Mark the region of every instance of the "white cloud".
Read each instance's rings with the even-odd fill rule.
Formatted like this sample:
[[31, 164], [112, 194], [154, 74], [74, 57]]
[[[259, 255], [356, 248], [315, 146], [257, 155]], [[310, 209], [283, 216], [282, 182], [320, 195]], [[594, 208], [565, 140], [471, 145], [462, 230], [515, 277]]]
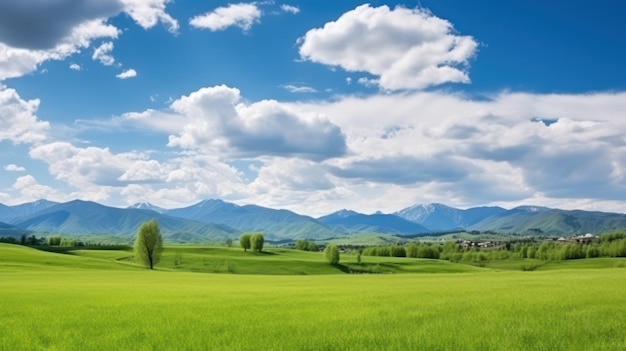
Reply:
[[24, 176], [18, 177], [12, 186], [12, 189], [20, 193], [18, 202], [22, 203], [31, 201], [35, 201], [40, 199], [61, 200], [61, 201], [70, 199], [66, 195], [46, 185], [39, 184], [33, 175], [26, 175]]
[[14, 48], [0, 42], [0, 81], [9, 78], [19, 77], [37, 70], [37, 67], [42, 63], [49, 60], [63, 60], [76, 53], [82, 48], [89, 47], [92, 40], [102, 38], [109, 38], [113, 39], [117, 38], [120, 32], [117, 28], [107, 23], [103, 20], [95, 20], [82, 23], [74, 27], [70, 35], [62, 40], [53, 49], [30, 49]]
[[468, 83], [470, 78], [464, 68], [475, 53], [477, 44], [471, 36], [461, 36], [456, 34], [451, 23], [435, 16], [423, 9], [408, 9], [399, 6], [392, 10], [385, 6], [375, 7], [365, 4], [345, 13], [335, 21], [326, 23], [323, 27], [310, 30], [299, 41], [300, 45], [299, 52], [302, 59], [327, 65], [341, 67], [350, 72], [366, 72], [379, 77], [377, 84], [384, 90], [420, 89], [449, 82]]
[[357, 81], [357, 83], [366, 87], [374, 87], [379, 85], [379, 80], [377, 79], [372, 79], [365, 77], [360, 77]]
[[240, 3], [238, 4], [229, 4], [228, 6], [216, 8], [214, 11], [201, 15], [196, 16], [190, 19], [190, 25], [197, 28], [208, 29], [211, 31], [220, 31], [232, 26], [240, 27], [244, 31], [248, 31], [255, 23], [259, 22], [262, 12], [254, 3]]
[[340, 129], [325, 118], [315, 113], [303, 113], [273, 100], [264, 100], [250, 104], [242, 102], [239, 90], [222, 85], [213, 87], [203, 88], [173, 102], [171, 106], [172, 110], [187, 117], [180, 134], [170, 136], [168, 145], [185, 149], [209, 149], [239, 157], [255, 157], [261, 155], [290, 156], [318, 159], [322, 159], [341, 155], [346, 151], [344, 137]]
[[285, 84], [287, 85], [282, 85], [283, 88], [290, 92], [295, 93], [314, 93], [318, 91], [314, 88], [307, 86], [297, 86], [299, 85]]
[[115, 58], [109, 53], [114, 49], [114, 44], [111, 42], [103, 42], [99, 47], [95, 48], [91, 58], [98, 61], [104, 65], [109, 66], [115, 64]]
[[54, 142], [47, 144], [40, 145], [32, 149], [29, 154], [34, 159], [41, 160], [49, 164], [49, 171], [56, 179], [61, 180], [77, 188], [88, 188], [96, 186], [111, 187], [125, 184], [120, 178], [134, 163], [147, 160], [147, 155], [134, 152], [114, 154], [107, 148], [90, 147], [80, 148], [65, 142]]
[[9, 140], [15, 144], [26, 143], [38, 143], [46, 140], [48, 131], [50, 127], [48, 122], [39, 120], [35, 114], [39, 106], [39, 100], [36, 99], [27, 101], [22, 99], [15, 90], [4, 87], [0, 84], [0, 142], [4, 140]]
[[[0, 81], [21, 76], [36, 71], [39, 65], [48, 60], [62, 60], [90, 46], [92, 41], [98, 39], [116, 39], [122, 31], [107, 22], [108, 18], [115, 17], [121, 12], [125, 12], [144, 28], [148, 29], [160, 22], [166, 25], [171, 32], [177, 32], [178, 22], [165, 12], [165, 6], [171, 0], [125, 0], [115, 1], [81, 0], [72, 1], [66, 0], [47, 2], [36, 0], [25, 0], [23, 1], [0, 1]], [[112, 57], [108, 56], [104, 62], [112, 63]]]
[[280, 5], [280, 7], [283, 12], [285, 12], [293, 14], [298, 14], [300, 11], [299, 7], [286, 4], [284, 4]]
[[167, 26], [169, 31], [173, 33], [177, 33], [179, 26], [178, 22], [168, 14], [165, 10], [166, 5], [172, 1], [170, 0], [121, 0], [124, 5], [124, 12], [133, 18], [139, 25], [145, 29], [148, 29], [153, 27], [160, 22]]
[[0, 1], [0, 41], [10, 47], [44, 51], [52, 50], [61, 44], [66, 43], [68, 38], [72, 37], [77, 28], [86, 23], [94, 21], [100, 21], [119, 12], [122, 8], [120, 3], [116, 1], [82, 0], [71, 1], [67, 0], [51, 1], [24, 0], [20, 1]]
[[124, 71], [117, 75], [115, 76], [120, 79], [125, 79], [132, 78], [137, 76], [137, 72], [133, 69], [132, 68]]
[[69, 67], [71, 70], [80, 71], [82, 69], [81, 66], [75, 63], [71, 63]]
[[13, 164], [9, 164], [3, 168], [7, 171], [17, 172], [21, 172], [25, 171], [25, 169], [24, 167]]

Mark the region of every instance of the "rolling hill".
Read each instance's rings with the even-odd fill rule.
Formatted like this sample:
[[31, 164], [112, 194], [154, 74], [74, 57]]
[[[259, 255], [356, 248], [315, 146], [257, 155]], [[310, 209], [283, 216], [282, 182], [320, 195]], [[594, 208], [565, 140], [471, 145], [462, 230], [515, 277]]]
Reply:
[[490, 231], [505, 233], [521, 233], [555, 235], [566, 235], [586, 233], [599, 233], [626, 228], [626, 214], [574, 210], [572, 211], [533, 206], [521, 206], [488, 218], [467, 228], [471, 230]]

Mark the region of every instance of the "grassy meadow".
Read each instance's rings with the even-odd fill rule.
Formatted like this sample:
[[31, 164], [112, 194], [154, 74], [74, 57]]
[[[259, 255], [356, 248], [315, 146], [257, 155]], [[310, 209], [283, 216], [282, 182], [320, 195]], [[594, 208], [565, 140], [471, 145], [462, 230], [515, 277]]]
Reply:
[[[482, 268], [450, 263], [433, 269], [433, 260], [367, 257], [364, 264], [389, 267], [397, 271], [429, 274], [351, 274], [323, 263], [322, 254], [275, 249], [266, 254], [244, 253], [237, 249], [176, 246], [166, 248], [157, 271], [144, 270], [128, 260], [129, 251], [75, 251], [71, 255], [45, 252], [0, 243], [0, 350], [296, 350], [625, 350], [626, 344], [626, 269], [621, 267], [625, 259], [594, 259], [562, 262], [560, 266], [529, 272], [493, 267]], [[218, 267], [213, 263], [228, 261], [237, 274], [205, 273]], [[354, 258], [342, 255], [344, 263]], [[271, 274], [255, 274], [268, 269]]]

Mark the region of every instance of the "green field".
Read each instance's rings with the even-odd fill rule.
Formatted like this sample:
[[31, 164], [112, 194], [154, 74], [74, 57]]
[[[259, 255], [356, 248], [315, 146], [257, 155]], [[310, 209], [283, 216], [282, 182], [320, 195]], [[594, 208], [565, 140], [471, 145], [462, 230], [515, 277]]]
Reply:
[[[366, 263], [406, 272], [425, 272], [429, 274], [345, 274], [344, 270], [324, 265], [321, 254], [278, 249], [266, 254], [245, 254], [233, 248], [167, 247], [158, 271], [143, 270], [128, 260], [129, 251], [77, 251], [70, 255], [43, 252], [17, 246], [0, 244], [0, 350], [422, 350], [626, 350], [626, 271], [623, 259], [595, 259], [564, 262], [544, 271], [525, 272], [450, 264], [432, 267], [434, 261], [366, 257]], [[229, 261], [232, 267], [253, 273], [269, 269], [273, 274], [214, 274], [205, 272], [215, 268], [211, 262]], [[182, 255], [182, 264], [175, 265], [176, 255]], [[290, 270], [296, 275], [283, 275]]]

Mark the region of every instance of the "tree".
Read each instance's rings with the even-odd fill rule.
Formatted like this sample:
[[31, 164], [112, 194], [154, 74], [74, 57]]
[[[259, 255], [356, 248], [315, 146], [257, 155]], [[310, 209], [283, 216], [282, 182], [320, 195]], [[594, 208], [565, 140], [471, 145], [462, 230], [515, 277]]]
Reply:
[[306, 240], [297, 240], [295, 244], [295, 248], [298, 250], [301, 250], [306, 251], [308, 248], [308, 241]]
[[257, 234], [253, 234], [250, 239], [252, 248], [253, 250], [258, 252], [262, 252], [263, 247], [264, 243], [264, 237], [262, 234], [258, 233]]
[[328, 262], [332, 265], [336, 265], [339, 263], [340, 259], [340, 255], [338, 247], [332, 244], [327, 246], [324, 252], [326, 258]]
[[244, 234], [239, 237], [239, 241], [241, 246], [244, 250], [245, 253], [251, 246], [251, 235], [249, 234]]
[[317, 246], [313, 241], [309, 241], [307, 245], [307, 249], [306, 250], [313, 252], [319, 251], [318, 250]]
[[233, 241], [231, 238], [227, 238], [226, 241], [227, 248], [228, 246], [229, 248], [232, 247]]
[[162, 250], [162, 238], [157, 221], [154, 218], [153, 220], [143, 223], [139, 229], [138, 232], [134, 247], [135, 260], [140, 262], [150, 269], [154, 269], [154, 267], [159, 261]]

